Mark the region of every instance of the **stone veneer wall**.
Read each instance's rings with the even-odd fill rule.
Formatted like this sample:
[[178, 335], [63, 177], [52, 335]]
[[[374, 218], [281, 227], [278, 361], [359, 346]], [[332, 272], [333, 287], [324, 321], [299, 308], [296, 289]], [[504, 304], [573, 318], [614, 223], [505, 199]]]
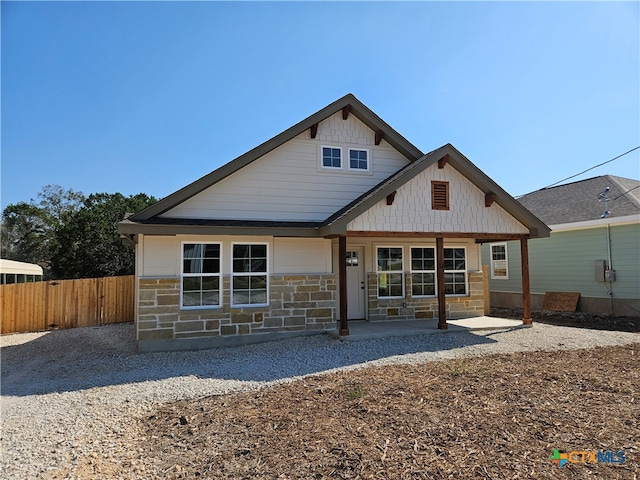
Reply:
[[[377, 299], [377, 274], [369, 272], [367, 276], [368, 288], [368, 317], [370, 321], [383, 320], [402, 320], [438, 318], [438, 297], [420, 298], [413, 298], [411, 273], [405, 272], [405, 298], [397, 299]], [[469, 280], [469, 291], [470, 295], [461, 297], [447, 296], [446, 301], [447, 318], [458, 318], [484, 315], [484, 309], [485, 305], [483, 272], [473, 272], [468, 274]]]
[[336, 316], [335, 307], [337, 291], [335, 274], [319, 274], [315, 275], [270, 275], [269, 280], [269, 306], [259, 307], [232, 308], [230, 300], [230, 279], [228, 275], [223, 277], [222, 308], [180, 310], [180, 278], [138, 278], [139, 293], [137, 327], [137, 338], [140, 342], [215, 337], [225, 337], [292, 332], [332, 330], [336, 328]]

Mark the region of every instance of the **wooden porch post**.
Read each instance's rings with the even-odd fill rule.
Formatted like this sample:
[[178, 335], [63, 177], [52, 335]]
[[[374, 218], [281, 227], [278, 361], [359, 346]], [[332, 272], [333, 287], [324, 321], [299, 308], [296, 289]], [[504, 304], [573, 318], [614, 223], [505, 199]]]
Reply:
[[529, 269], [528, 238], [521, 238], [520, 242], [521, 250], [522, 287], [523, 313], [523, 324], [528, 325], [532, 325], [530, 288]]
[[349, 334], [347, 315], [347, 281], [346, 258], [346, 250], [347, 252], [346, 243], [347, 237], [342, 234], [339, 238], [339, 268], [338, 273], [340, 305], [339, 304], [340, 324], [339, 335], [344, 336], [350, 335]]
[[438, 329], [447, 329], [446, 316], [445, 284], [444, 263], [444, 239], [441, 237], [437, 237], [436, 240], [437, 276], [438, 306]]

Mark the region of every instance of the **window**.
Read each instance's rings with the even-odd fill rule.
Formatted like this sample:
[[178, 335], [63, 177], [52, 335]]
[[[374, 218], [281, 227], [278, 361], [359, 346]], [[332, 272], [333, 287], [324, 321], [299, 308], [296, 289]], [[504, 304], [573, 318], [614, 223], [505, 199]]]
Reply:
[[445, 283], [445, 295], [465, 295], [467, 291], [466, 284], [466, 267], [465, 248], [444, 248], [444, 261]]
[[346, 254], [346, 263], [347, 267], [357, 267], [359, 262], [358, 257], [358, 251], [347, 251]]
[[449, 182], [437, 181], [431, 181], [432, 193], [432, 210], [449, 210]]
[[436, 272], [435, 249], [432, 247], [421, 248], [411, 247], [411, 265], [412, 287], [412, 293], [413, 297], [432, 296], [436, 295]]
[[342, 150], [338, 147], [328, 147], [322, 146], [322, 166], [326, 168], [342, 168], [341, 157]]
[[501, 244], [497, 244], [491, 245], [491, 279], [508, 279], [507, 246], [505, 242]]
[[214, 243], [184, 243], [182, 253], [181, 305], [186, 308], [207, 307], [220, 307], [220, 271], [221, 249], [220, 244]]
[[402, 247], [377, 247], [377, 266], [378, 288], [378, 297], [383, 298], [402, 298], [404, 290], [403, 260]]
[[264, 305], [268, 305], [267, 296], [267, 244], [234, 244], [232, 247], [232, 306]]
[[363, 170], [365, 171], [369, 169], [368, 154], [368, 150], [349, 149], [349, 169], [354, 170]]

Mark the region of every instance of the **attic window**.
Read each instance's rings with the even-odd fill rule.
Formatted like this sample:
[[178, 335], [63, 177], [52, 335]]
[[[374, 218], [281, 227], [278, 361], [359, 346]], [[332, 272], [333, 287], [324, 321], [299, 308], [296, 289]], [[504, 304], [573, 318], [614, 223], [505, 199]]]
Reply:
[[432, 210], [449, 210], [449, 182], [439, 181], [431, 181], [432, 193]]
[[322, 146], [322, 168], [335, 168], [339, 169], [342, 168], [342, 159], [341, 161], [342, 150], [340, 147], [336, 147]]

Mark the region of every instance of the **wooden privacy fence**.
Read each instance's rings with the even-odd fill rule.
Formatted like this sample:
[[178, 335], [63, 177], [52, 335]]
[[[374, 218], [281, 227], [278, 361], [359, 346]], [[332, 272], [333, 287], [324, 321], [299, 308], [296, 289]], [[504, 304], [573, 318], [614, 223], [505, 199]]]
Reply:
[[13, 284], [0, 286], [1, 333], [33, 332], [57, 328], [61, 329], [133, 321], [135, 310], [134, 306], [135, 288], [134, 276], [122, 276], [100, 278]]

